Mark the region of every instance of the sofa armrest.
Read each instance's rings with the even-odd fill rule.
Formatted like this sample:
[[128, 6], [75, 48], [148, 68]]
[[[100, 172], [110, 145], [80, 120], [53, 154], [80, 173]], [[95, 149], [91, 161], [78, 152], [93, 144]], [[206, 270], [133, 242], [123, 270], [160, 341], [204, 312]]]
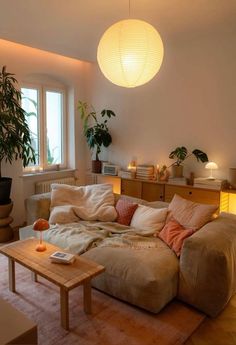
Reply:
[[50, 191], [49, 193], [45, 193], [33, 195], [28, 198], [25, 200], [26, 212], [27, 223], [28, 225], [33, 223], [36, 219], [40, 218], [49, 219], [50, 211], [51, 195]]
[[207, 224], [200, 230], [185, 241], [180, 258], [180, 270], [178, 298], [185, 302], [190, 304], [199, 309], [208, 315], [214, 317], [218, 315], [220, 311], [224, 308], [236, 290], [236, 216], [224, 214], [220, 216], [215, 220]]

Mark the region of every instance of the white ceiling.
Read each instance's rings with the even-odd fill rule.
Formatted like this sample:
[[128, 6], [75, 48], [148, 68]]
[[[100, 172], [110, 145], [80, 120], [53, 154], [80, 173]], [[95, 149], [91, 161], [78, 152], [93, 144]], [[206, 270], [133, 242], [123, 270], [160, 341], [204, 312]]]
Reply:
[[[100, 37], [109, 26], [117, 21], [128, 18], [129, 14], [129, 0], [0, 0], [0, 38], [37, 48], [84, 60], [96, 61], [96, 50]], [[205, 34], [210, 31], [217, 34], [222, 31], [231, 31], [236, 28], [236, 0], [131, 0], [131, 13], [130, 17], [145, 20], [155, 26], [162, 36], [163, 40], [191, 33]]]

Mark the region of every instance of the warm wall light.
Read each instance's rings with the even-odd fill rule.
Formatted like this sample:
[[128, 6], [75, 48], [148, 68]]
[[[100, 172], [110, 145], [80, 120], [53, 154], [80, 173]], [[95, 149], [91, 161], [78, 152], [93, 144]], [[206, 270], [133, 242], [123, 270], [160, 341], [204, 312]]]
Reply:
[[226, 212], [236, 214], [236, 191], [226, 190], [228, 191], [225, 191], [221, 192], [220, 201], [220, 211], [222, 212]]
[[136, 87], [145, 84], [153, 78], [159, 70], [163, 60], [164, 50], [162, 40], [159, 34], [153, 26], [146, 22], [134, 19], [130, 19], [117, 22], [106, 30], [99, 43], [97, 51], [97, 58], [100, 69], [106, 78], [116, 85], [129, 88]]
[[214, 170], [218, 169], [218, 165], [214, 162], [208, 162], [205, 166], [205, 168], [210, 170], [210, 177], [209, 175], [208, 179], [212, 179], [213, 181], [215, 179], [212, 174], [212, 170]]

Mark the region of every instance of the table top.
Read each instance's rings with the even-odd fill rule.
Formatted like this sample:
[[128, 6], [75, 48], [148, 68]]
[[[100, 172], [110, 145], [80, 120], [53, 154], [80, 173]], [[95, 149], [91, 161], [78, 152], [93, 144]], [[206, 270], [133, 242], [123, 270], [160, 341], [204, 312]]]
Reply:
[[37, 239], [30, 238], [30, 239], [17, 241], [0, 247], [0, 252], [10, 258], [50, 281], [59, 286], [69, 290], [84, 283], [105, 270], [104, 267], [91, 260], [76, 255], [76, 259], [73, 263], [68, 265], [55, 263], [52, 263], [49, 256], [56, 251], [61, 251], [66, 252], [65, 250], [48, 243], [46, 243], [47, 250], [43, 252], [37, 252], [35, 248], [38, 243]]

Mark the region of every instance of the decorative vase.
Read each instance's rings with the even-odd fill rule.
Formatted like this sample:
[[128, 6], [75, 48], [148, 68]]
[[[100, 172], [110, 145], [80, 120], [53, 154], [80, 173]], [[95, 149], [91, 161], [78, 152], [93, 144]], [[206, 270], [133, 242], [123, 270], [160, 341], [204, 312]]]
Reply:
[[92, 160], [92, 173], [101, 173], [102, 163], [100, 160]]
[[180, 178], [183, 177], [183, 165], [173, 165], [172, 168], [172, 177], [176, 178]]

